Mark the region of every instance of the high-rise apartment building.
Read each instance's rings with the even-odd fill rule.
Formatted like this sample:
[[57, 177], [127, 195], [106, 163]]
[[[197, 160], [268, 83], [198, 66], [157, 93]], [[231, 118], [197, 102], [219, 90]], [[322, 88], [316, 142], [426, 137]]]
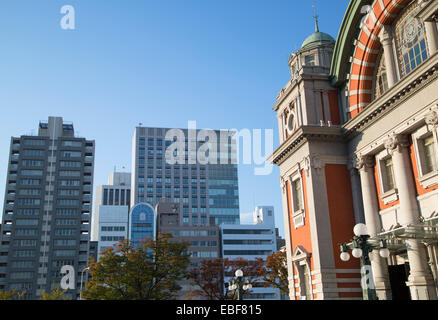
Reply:
[[107, 248], [112, 246], [120, 241], [128, 238], [128, 218], [131, 207], [130, 203], [131, 199], [131, 173], [118, 172], [114, 172], [110, 174], [107, 185], [98, 186], [96, 189], [96, 197], [93, 218], [92, 240], [99, 242], [98, 250], [99, 254]]
[[[132, 186], [131, 203], [136, 204], [144, 202], [155, 206], [163, 197], [169, 202], [178, 204], [182, 213], [181, 218], [181, 223], [187, 225], [219, 225], [223, 223], [236, 224], [240, 223], [239, 210], [239, 201], [237, 167], [235, 163], [236, 155], [235, 142], [227, 131], [208, 131], [185, 129], [173, 129], [137, 127], [133, 138], [132, 175]], [[212, 161], [206, 162], [198, 161], [200, 152], [206, 145], [210, 146], [209, 155]], [[182, 140], [181, 149], [173, 150], [175, 138]], [[169, 157], [176, 156], [178, 161], [169, 161]], [[216, 136], [217, 143], [213, 142]], [[166, 142], [166, 134], [169, 139]], [[166, 154], [168, 148], [170, 153]], [[211, 138], [206, 138], [207, 134]]]
[[36, 299], [41, 296], [42, 290], [49, 291], [54, 287], [59, 286], [62, 277], [61, 268], [66, 265], [74, 267], [75, 277], [75, 289], [69, 290], [65, 296], [75, 299], [79, 293], [81, 271], [88, 264], [89, 252], [91, 210], [94, 164], [95, 142], [75, 136], [73, 124], [65, 122], [60, 117], [49, 117], [48, 121], [39, 122], [38, 136], [12, 137], [10, 151], [1, 235], [0, 260], [0, 289], [25, 291], [25, 299]]

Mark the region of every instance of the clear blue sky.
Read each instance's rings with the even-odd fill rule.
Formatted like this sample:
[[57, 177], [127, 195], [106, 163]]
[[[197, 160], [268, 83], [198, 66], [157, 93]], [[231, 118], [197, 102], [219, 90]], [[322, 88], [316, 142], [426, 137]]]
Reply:
[[[95, 186], [105, 183], [115, 165], [119, 168], [125, 164], [130, 171], [131, 157], [131, 141], [135, 126], [141, 122], [146, 126], [187, 128], [187, 121], [196, 120], [199, 128], [228, 129], [274, 129], [274, 148], [279, 146], [276, 115], [272, 110], [277, 94], [289, 79], [288, 58], [314, 30], [312, 0], [159, 0], [1, 0], [0, 5], [0, 156], [0, 199], [3, 199], [6, 176], [10, 137], [37, 132], [38, 120], [46, 120], [49, 116], [62, 116], [65, 120], [73, 122], [78, 135], [96, 140]], [[254, 205], [275, 205], [277, 225], [283, 235], [283, 221], [278, 168], [270, 176], [253, 176], [253, 166], [239, 165], [240, 206], [242, 214], [252, 212]], [[326, 1], [318, 1], [321, 31], [336, 37], [349, 0]], [[73, 5], [76, 11], [76, 31], [65, 31], [60, 26], [62, 5]]]

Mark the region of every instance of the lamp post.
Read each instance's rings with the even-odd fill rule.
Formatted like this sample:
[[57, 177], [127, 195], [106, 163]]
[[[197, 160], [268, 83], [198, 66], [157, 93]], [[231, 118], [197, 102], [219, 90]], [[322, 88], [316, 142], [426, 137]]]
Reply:
[[228, 290], [237, 292], [237, 300], [243, 300], [243, 294], [247, 291], [248, 291], [253, 288], [251, 284], [247, 279], [246, 282], [243, 278], [244, 275], [242, 270], [238, 269], [235, 273], [235, 278], [230, 281], [229, 283]]
[[341, 260], [345, 262], [350, 260], [350, 255], [347, 250], [351, 250], [353, 257], [360, 259], [361, 267], [361, 284], [363, 292], [363, 300], [378, 300], [373, 278], [370, 257], [370, 253], [375, 249], [380, 249], [379, 253], [382, 258], [389, 258], [390, 253], [387, 247], [386, 240], [382, 240], [381, 242], [374, 242], [370, 241], [370, 236], [365, 224], [359, 224], [354, 227], [354, 233], [355, 235], [353, 239], [350, 243], [341, 245], [341, 254], [340, 256]]
[[81, 273], [81, 277], [80, 292], [80, 300], [83, 300], [82, 297], [83, 280], [83, 278], [84, 272], [90, 270], [90, 267], [87, 267], [83, 269]]

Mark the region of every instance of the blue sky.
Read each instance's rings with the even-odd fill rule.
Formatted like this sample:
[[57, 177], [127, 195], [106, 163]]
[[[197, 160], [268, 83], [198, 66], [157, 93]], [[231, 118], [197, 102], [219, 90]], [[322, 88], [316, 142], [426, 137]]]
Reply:
[[[279, 146], [276, 115], [272, 110], [277, 94], [289, 79], [288, 58], [314, 30], [312, 0], [221, 0], [162, 0], [158, 1], [142, 0], [0, 0], [0, 111], [0, 183], [6, 181], [7, 165], [10, 137], [36, 133], [39, 120], [46, 120], [49, 116], [59, 116], [74, 123], [77, 135], [96, 140], [95, 186], [105, 183], [114, 166], [131, 168], [131, 141], [135, 126], [141, 122], [145, 126], [186, 128], [189, 120], [197, 121], [198, 128], [228, 129], [274, 129], [274, 148]], [[284, 232], [278, 169], [268, 176], [254, 176], [253, 166], [239, 165], [240, 206], [243, 217], [252, 211], [255, 205], [275, 205], [277, 226]], [[320, 20], [320, 30], [336, 37], [349, 0], [317, 1]], [[60, 27], [61, 9], [65, 5], [72, 5], [76, 12], [76, 30], [64, 30]], [[4, 198], [4, 187], [0, 187], [0, 199]]]

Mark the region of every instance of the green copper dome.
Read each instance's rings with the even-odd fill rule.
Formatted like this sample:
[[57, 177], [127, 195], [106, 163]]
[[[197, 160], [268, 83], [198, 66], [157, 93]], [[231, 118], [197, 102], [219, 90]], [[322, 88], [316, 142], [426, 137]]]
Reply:
[[317, 31], [311, 35], [304, 41], [302, 45], [302, 49], [312, 45], [315, 44], [323, 42], [335, 42], [334, 38], [332, 37], [328, 34]]

